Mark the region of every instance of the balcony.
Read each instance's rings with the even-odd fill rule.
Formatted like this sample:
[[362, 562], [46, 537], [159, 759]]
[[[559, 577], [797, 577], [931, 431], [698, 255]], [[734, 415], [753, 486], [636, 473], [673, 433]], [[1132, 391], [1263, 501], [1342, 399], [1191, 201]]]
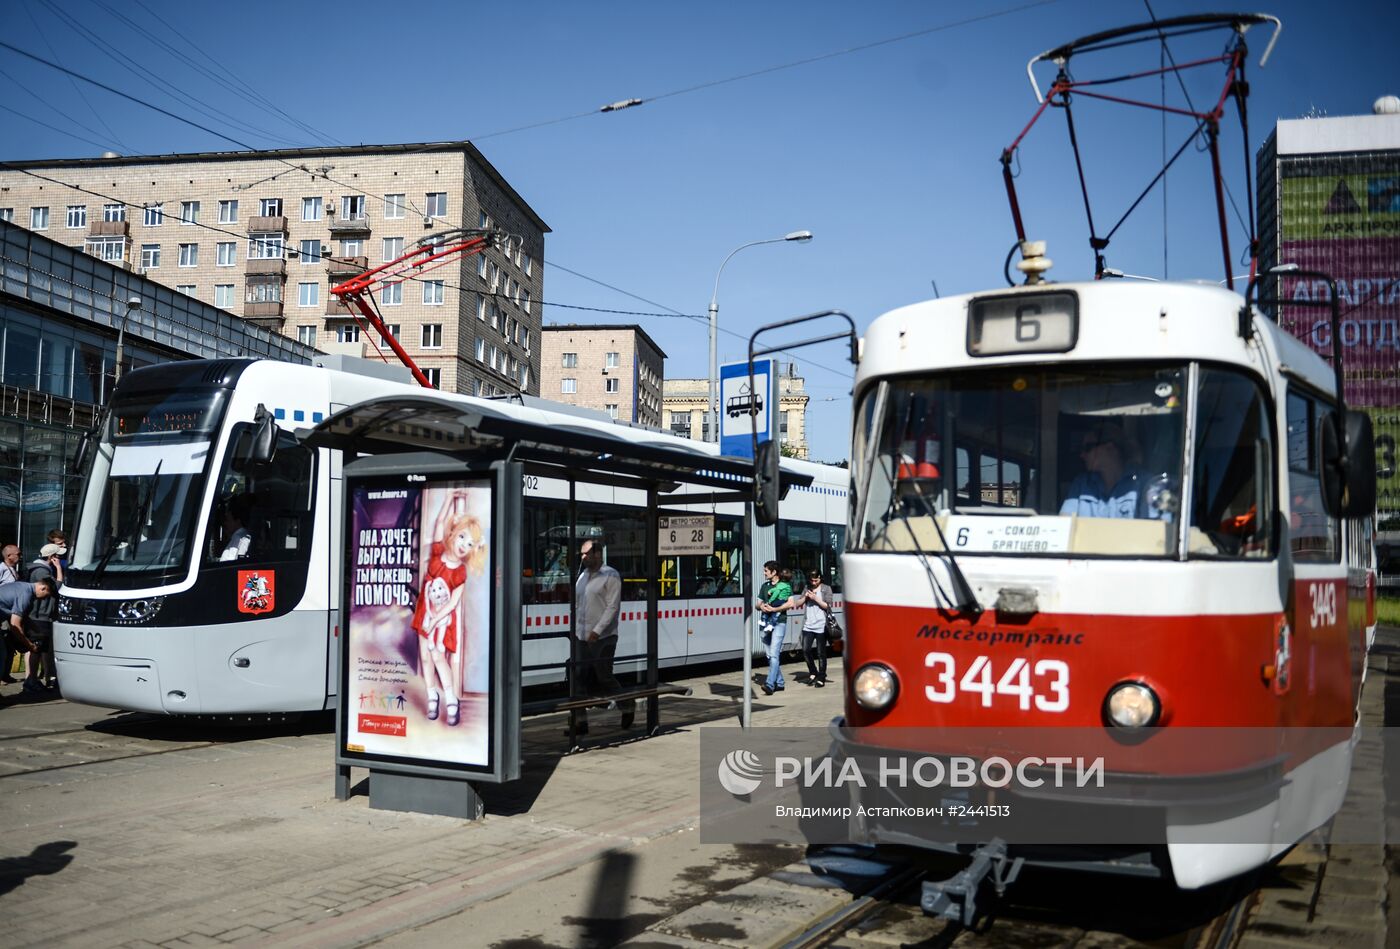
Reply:
[[89, 237], [125, 237], [129, 235], [129, 224], [126, 220], [118, 221], [92, 220], [90, 224]]
[[[244, 318], [275, 329], [280, 329], [282, 323], [283, 305], [282, 301], [262, 301], [244, 303], [243, 314]], [[269, 326], [269, 321], [275, 325]]]
[[371, 229], [366, 213], [347, 217], [331, 217], [329, 221], [329, 229], [331, 234], [336, 237], [346, 237], [360, 235], [369, 236]]
[[353, 311], [343, 302], [341, 298], [333, 294], [329, 294], [327, 298], [326, 313], [327, 317], [337, 316], [341, 317], [357, 315], [358, 311]]
[[368, 268], [368, 256], [344, 257], [332, 257], [328, 256], [324, 258], [327, 262], [328, 275], [334, 278], [339, 277], [343, 279], [365, 272]]
[[252, 258], [247, 261], [246, 273], [250, 275], [262, 275], [266, 274], [285, 275], [286, 271], [286, 260], [280, 257], [270, 258]]
[[286, 235], [288, 230], [287, 219], [283, 214], [273, 216], [255, 216], [249, 219], [248, 230], [249, 234], [264, 233], [279, 233]]

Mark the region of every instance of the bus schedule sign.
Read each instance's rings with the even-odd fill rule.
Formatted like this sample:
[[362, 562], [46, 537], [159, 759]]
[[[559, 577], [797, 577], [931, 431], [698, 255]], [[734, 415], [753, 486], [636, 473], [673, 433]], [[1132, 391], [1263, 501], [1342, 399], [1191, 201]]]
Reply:
[[661, 556], [684, 555], [709, 555], [714, 553], [714, 517], [710, 515], [688, 515], [684, 516], [664, 516], [659, 518], [658, 552]]

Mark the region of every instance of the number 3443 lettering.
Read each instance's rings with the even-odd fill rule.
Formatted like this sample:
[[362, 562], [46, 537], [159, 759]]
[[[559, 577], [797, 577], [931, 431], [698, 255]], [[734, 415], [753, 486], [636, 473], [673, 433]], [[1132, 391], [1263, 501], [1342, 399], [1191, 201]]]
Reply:
[[948, 653], [928, 652], [925, 661], [930, 683], [924, 687], [928, 701], [943, 704], [955, 702], [960, 692], [978, 695], [983, 708], [991, 708], [999, 697], [1014, 699], [1021, 711], [1028, 711], [1033, 707], [1044, 712], [1059, 713], [1068, 710], [1070, 669], [1065, 661], [1053, 659], [1041, 659], [1033, 663], [1023, 658], [1014, 658], [998, 678], [991, 659], [981, 655], [975, 657], [959, 678], [957, 659]]

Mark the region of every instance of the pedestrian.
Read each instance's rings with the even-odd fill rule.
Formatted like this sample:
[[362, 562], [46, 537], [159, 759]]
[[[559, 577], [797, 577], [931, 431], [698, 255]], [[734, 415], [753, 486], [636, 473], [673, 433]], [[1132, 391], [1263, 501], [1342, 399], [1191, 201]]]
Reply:
[[65, 554], [60, 557], [60, 564], [65, 571], [68, 569], [68, 560], [66, 555], [66, 551], [69, 545], [66, 533], [61, 529], [56, 528], [49, 531], [46, 538], [49, 543], [65, 549]]
[[21, 555], [20, 547], [14, 544], [8, 544], [0, 549], [0, 585], [16, 582], [19, 578], [19, 566]]
[[45, 578], [32, 583], [22, 582], [0, 585], [0, 618], [4, 618], [4, 675], [0, 677], [0, 682], [13, 685], [16, 680], [8, 674], [12, 668], [12, 655], [18, 651], [33, 656], [39, 649], [24, 632], [25, 617], [35, 600], [53, 596], [55, 592], [53, 579]]
[[786, 630], [786, 614], [794, 599], [791, 586], [792, 571], [782, 568], [777, 561], [768, 561], [763, 568], [765, 580], [759, 590], [755, 608], [760, 614], [758, 618], [760, 634], [769, 663], [769, 671], [762, 688], [765, 695], [771, 695], [786, 688], [781, 669], [781, 652]]
[[[582, 568], [575, 590], [575, 614], [576, 659], [580, 661], [583, 687], [589, 693], [618, 691], [622, 688], [612, 671], [618, 640], [618, 629], [622, 584], [620, 573], [604, 562], [603, 538], [596, 537], [583, 541], [579, 550]], [[619, 702], [622, 729], [630, 729], [635, 719], [635, 700]], [[575, 734], [588, 734], [587, 710], [580, 709], [573, 713]]]
[[[53, 623], [57, 613], [57, 595], [34, 600], [26, 617], [26, 629], [28, 637], [39, 648], [39, 652], [30, 654], [24, 689], [30, 692], [56, 688], [56, 666], [53, 653]], [[40, 557], [29, 563], [26, 580], [33, 582], [46, 578], [54, 583], [56, 592], [64, 581], [63, 557], [67, 554], [66, 548], [51, 542], [40, 549]], [[42, 660], [42, 677], [39, 668]]]
[[802, 631], [802, 651], [808, 670], [807, 685], [821, 688], [827, 682], [827, 617], [831, 611], [832, 588], [824, 582], [820, 571], [814, 569], [807, 573], [807, 586], [801, 596], [806, 609]]

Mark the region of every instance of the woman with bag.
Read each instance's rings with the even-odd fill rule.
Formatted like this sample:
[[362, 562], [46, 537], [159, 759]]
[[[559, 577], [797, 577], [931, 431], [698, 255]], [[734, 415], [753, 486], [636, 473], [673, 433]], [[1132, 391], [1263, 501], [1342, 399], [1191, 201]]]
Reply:
[[823, 581], [822, 574], [816, 569], [808, 573], [808, 584], [801, 597], [806, 607], [802, 635], [802, 649], [808, 672], [806, 682], [809, 686], [824, 687], [827, 679], [827, 631], [831, 608], [832, 588]]

